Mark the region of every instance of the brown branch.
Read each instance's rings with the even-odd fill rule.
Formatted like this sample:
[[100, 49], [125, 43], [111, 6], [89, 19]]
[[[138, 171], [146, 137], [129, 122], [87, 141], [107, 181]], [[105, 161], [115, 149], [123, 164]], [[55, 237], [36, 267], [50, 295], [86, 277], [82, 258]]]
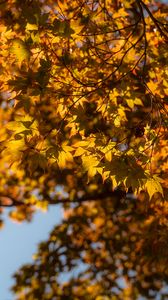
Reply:
[[14, 207], [23, 205], [24, 203], [18, 200], [11, 196], [3, 194], [2, 192], [0, 195], [0, 207]]
[[[114, 190], [116, 191], [107, 192], [103, 192], [99, 194], [91, 195], [85, 195], [79, 198], [76, 197], [73, 201], [68, 198], [56, 199], [52, 198], [47, 195], [45, 195], [45, 199], [44, 201], [48, 200], [49, 205], [64, 204], [70, 204], [75, 203], [79, 204], [90, 201], [102, 201], [110, 199], [112, 197], [116, 197], [120, 199], [124, 198], [126, 195], [127, 194], [123, 191], [119, 190]], [[33, 204], [27, 203], [22, 202], [24, 201], [20, 201], [10, 196], [7, 196], [3, 194], [0, 194], [0, 207], [16, 207], [25, 205], [26, 206], [33, 206]], [[11, 201], [11, 203], [5, 203], [5, 199], [6, 197], [6, 201]], [[40, 201], [43, 202], [43, 201], [44, 200]]]
[[159, 23], [156, 18], [155, 18], [150, 10], [146, 4], [141, 0], [136, 0], [138, 4], [142, 5], [146, 11], [153, 22], [157, 28], [161, 35], [162, 36], [164, 37], [166, 41], [168, 41], [168, 37], [164, 32], [158, 23]]

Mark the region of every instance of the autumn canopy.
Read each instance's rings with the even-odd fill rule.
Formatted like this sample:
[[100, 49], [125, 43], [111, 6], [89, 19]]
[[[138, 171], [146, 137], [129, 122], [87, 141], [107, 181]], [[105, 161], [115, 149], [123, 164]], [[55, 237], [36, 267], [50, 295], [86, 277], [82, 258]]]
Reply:
[[[161, 299], [168, 299], [168, 207], [167, 198], [168, 182], [166, 177], [168, 168], [166, 143], [168, 135], [167, 129], [168, 65], [168, 8], [164, 1], [143, 0], [55, 0], [0, 0], [0, 7], [0, 210], [3, 226], [3, 212], [6, 207], [10, 207], [10, 217], [17, 222], [30, 221], [37, 209], [47, 210], [49, 205], [61, 204], [64, 209], [64, 221], [52, 231], [47, 241], [40, 244], [32, 264], [23, 266], [15, 275], [15, 283], [13, 291], [17, 300], [139, 300], [141, 295], [146, 299], [155, 299], [160, 295]], [[60, 275], [65, 272], [69, 274], [64, 282], [60, 280]]]

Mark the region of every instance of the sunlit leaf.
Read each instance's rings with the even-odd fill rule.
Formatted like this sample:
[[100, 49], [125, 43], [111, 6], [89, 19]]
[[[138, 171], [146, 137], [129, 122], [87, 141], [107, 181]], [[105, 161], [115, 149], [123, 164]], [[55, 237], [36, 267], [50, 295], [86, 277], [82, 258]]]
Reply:
[[30, 57], [30, 51], [24, 41], [20, 39], [15, 39], [12, 41], [12, 45], [10, 50], [12, 54], [13, 53], [16, 57], [16, 59], [20, 62], [22, 62], [24, 60], [28, 60]]
[[155, 193], [160, 193], [163, 197], [163, 190], [158, 178], [156, 176], [152, 178], [150, 178], [148, 179], [145, 185], [150, 198], [150, 200]]

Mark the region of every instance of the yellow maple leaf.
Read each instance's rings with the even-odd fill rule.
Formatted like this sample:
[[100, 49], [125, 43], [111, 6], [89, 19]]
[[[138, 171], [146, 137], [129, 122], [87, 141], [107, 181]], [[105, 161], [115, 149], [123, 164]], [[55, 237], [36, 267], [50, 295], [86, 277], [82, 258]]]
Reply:
[[163, 196], [163, 190], [161, 185], [159, 181], [159, 178], [156, 176], [152, 177], [154, 178], [149, 178], [146, 183], [145, 186], [149, 195], [150, 199], [151, 199], [154, 194], [158, 192]]

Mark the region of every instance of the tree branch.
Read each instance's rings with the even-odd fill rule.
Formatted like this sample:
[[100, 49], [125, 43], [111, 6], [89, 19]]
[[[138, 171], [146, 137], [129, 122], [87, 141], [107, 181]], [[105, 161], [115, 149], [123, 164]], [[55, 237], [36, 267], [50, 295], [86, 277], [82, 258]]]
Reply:
[[[79, 198], [76, 198], [73, 200], [68, 199], [70, 198], [56, 199], [51, 198], [47, 195], [45, 195], [45, 199], [44, 201], [48, 201], [49, 205], [64, 204], [68, 204], [77, 203], [79, 204], [84, 202], [93, 201], [100, 201], [114, 197], [120, 199], [125, 198], [126, 194], [127, 193], [121, 190], [114, 190], [116, 191], [107, 192], [103, 192], [98, 194], [90, 195], [85, 195]], [[7, 196], [3, 194], [0, 194], [0, 207], [16, 207], [25, 205], [26, 206], [34, 206], [34, 205], [29, 203], [25, 203], [22, 201], [20, 201], [10, 196]], [[42, 203], [43, 201], [43, 200], [41, 201]], [[4, 203], [7, 202], [9, 203]]]
[[168, 37], [164, 32], [158, 23], [157, 19], [155, 19], [155, 18], [150, 10], [146, 4], [141, 0], [136, 0], [138, 4], [141, 4], [147, 12], [149, 16], [157, 28], [161, 35], [162, 36], [167, 40], [165, 41], [168, 41]]

